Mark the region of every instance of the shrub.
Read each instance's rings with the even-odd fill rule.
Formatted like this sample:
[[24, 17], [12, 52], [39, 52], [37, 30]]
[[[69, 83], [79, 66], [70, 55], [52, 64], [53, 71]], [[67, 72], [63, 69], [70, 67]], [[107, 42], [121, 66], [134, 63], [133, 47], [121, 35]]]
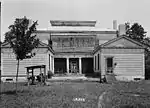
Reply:
[[47, 76], [48, 74], [48, 78], [52, 78], [53, 74], [53, 72], [49, 70]]

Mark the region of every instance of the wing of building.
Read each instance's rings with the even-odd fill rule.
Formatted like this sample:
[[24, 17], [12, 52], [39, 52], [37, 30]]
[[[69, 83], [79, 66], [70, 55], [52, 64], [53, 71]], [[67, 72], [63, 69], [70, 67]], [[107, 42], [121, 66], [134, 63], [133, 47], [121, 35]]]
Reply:
[[[119, 29], [117, 31], [117, 24], [113, 21], [113, 29], [103, 29], [95, 26], [97, 21], [64, 21], [54, 20], [50, 21], [51, 27], [47, 30], [39, 30], [35, 33], [40, 40], [43, 46], [40, 46], [37, 50], [37, 55], [31, 59], [27, 60], [23, 60], [20, 69], [19, 76], [25, 76], [26, 72], [25, 67], [31, 65], [46, 65], [46, 71], [51, 71], [55, 74], [78, 74], [87, 76], [89, 75], [93, 75], [96, 73], [101, 73], [101, 75], [111, 74], [115, 74], [118, 79], [123, 80], [123, 79], [132, 80], [135, 78], [144, 78], [145, 71], [145, 67], [144, 52], [145, 48], [142, 44], [131, 39], [125, 36], [125, 25], [119, 25]], [[2, 76], [5, 77], [12, 76], [16, 74], [16, 62], [13, 55], [11, 50], [6, 44], [2, 44]], [[36, 73], [40, 73], [37, 70]], [[48, 47], [50, 44], [50, 48]]]

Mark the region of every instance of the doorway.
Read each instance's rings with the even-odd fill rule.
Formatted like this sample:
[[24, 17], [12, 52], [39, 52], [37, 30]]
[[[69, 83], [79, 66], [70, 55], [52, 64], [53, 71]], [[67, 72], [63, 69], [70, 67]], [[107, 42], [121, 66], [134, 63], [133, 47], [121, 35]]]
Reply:
[[113, 57], [107, 57], [106, 60], [106, 73], [113, 73]]
[[80, 61], [76, 58], [70, 58], [69, 61], [69, 73], [79, 73], [79, 63], [78, 62]]
[[82, 58], [82, 73], [86, 75], [87, 76], [92, 76], [94, 74], [93, 67], [93, 58]]
[[67, 72], [66, 69], [66, 59], [64, 58], [54, 58], [54, 70], [55, 74], [63, 74]]

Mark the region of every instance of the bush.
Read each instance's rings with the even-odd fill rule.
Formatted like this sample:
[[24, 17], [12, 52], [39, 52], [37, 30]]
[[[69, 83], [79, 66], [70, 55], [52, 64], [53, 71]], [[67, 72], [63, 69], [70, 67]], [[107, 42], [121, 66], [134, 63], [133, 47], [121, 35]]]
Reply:
[[48, 78], [52, 78], [53, 74], [52, 71], [48, 71]]

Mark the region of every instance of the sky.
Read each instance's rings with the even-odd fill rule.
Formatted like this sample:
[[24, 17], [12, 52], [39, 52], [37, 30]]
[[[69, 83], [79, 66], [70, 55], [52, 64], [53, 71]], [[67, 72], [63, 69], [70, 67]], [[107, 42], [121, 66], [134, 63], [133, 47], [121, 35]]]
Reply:
[[3, 42], [5, 32], [9, 31], [8, 26], [11, 25], [15, 20], [15, 18], [22, 18], [25, 16], [30, 19], [34, 21], [38, 20], [38, 24], [37, 28], [42, 29], [47, 29], [50, 25], [50, 20], [87, 20], [96, 20], [97, 22], [97, 26], [101, 28], [112, 28], [113, 20], [117, 20], [117, 25], [126, 23], [124, 22], [129, 22], [132, 24], [137, 22], [138, 23], [143, 26], [143, 27], [147, 33], [147, 37], [148, 35], [150, 38], [150, 0], [1, 0], [2, 4], [1, 9], [2, 13], [1, 14], [1, 38]]

